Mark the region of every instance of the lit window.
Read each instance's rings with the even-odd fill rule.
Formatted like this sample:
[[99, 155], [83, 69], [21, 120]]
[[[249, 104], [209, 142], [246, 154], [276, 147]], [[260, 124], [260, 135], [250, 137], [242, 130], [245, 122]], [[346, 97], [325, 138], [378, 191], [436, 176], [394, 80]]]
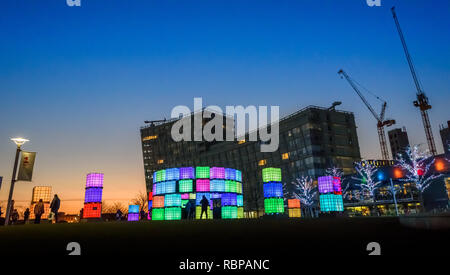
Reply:
[[259, 167], [260, 166], [266, 165], [267, 162], [264, 158], [262, 161], [261, 159], [258, 163]]
[[154, 136], [147, 136], [143, 138], [143, 142], [144, 141], [150, 140], [157, 139], [158, 136], [156, 135], [152, 135]]
[[239, 139], [238, 144], [242, 144], [246, 142], [245, 139], [244, 140], [240, 140]]
[[162, 159], [160, 159], [156, 162], [159, 164], [163, 164], [164, 162], [164, 160]]
[[283, 153], [282, 156], [283, 161], [284, 160], [289, 159], [289, 153]]

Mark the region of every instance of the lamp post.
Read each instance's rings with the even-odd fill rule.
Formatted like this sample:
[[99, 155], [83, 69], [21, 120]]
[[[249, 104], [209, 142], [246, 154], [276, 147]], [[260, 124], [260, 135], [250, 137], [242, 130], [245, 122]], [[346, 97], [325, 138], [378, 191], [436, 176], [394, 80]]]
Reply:
[[9, 225], [9, 221], [11, 210], [11, 203], [16, 179], [16, 175], [19, 157], [21, 150], [21, 146], [29, 140], [22, 138], [11, 138], [11, 139], [17, 146], [14, 164], [12, 177], [11, 179], [11, 183], [8, 200], [7, 208], [5, 216], [5, 226]]

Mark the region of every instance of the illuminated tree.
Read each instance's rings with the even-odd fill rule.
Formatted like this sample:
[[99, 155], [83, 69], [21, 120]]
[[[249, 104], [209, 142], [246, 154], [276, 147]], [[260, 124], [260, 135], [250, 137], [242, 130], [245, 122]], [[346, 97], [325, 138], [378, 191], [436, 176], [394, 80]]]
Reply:
[[327, 168], [325, 172], [327, 176], [328, 175], [330, 176], [342, 178], [343, 172], [341, 168], [335, 167], [330, 167], [332, 168]]
[[[355, 186], [360, 188], [362, 192], [369, 196], [369, 198], [373, 203], [375, 200], [375, 194], [376, 190], [381, 186], [382, 181], [378, 181], [376, 176], [378, 169], [370, 163], [366, 162], [360, 162], [355, 165], [355, 169], [359, 176], [357, 177], [351, 177], [354, 179], [359, 181], [360, 183]], [[362, 194], [361, 199], [365, 199], [364, 194]]]
[[139, 205], [140, 209], [140, 211], [144, 210], [145, 211], [147, 207], [148, 203], [148, 195], [145, 193], [141, 191], [140, 191], [131, 202], [135, 205]]
[[421, 150], [419, 145], [415, 145], [412, 147], [407, 147], [404, 154], [399, 154], [397, 161], [398, 165], [402, 168], [405, 173], [404, 178], [400, 180], [404, 181], [415, 183], [414, 184], [419, 193], [420, 206], [423, 211], [423, 192], [435, 181], [432, 181], [442, 175], [434, 175], [431, 166], [435, 163], [435, 158], [430, 154], [428, 150]]
[[301, 203], [301, 205], [305, 206], [306, 209], [308, 209], [312, 217], [311, 208], [316, 199], [317, 195], [317, 188], [314, 184], [312, 178], [308, 176], [303, 176], [299, 178], [297, 178], [295, 182], [291, 182], [294, 188], [293, 194], [295, 198], [299, 199]]

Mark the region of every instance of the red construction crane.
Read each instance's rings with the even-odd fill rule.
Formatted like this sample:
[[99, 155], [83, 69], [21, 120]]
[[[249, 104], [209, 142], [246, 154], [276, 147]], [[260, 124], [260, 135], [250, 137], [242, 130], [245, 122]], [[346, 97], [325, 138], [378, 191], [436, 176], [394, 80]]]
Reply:
[[342, 76], [344, 76], [349, 83], [358, 95], [377, 121], [377, 127], [381, 151], [383, 160], [389, 160], [389, 155], [385, 135], [384, 126], [388, 127], [395, 124], [395, 120], [384, 120], [386, 107], [387, 107], [387, 103], [383, 100], [378, 97], [376, 98], [382, 101], [382, 108], [379, 116], [363, 95], [353, 80], [349, 77], [347, 73], [341, 69], [338, 73]]
[[427, 110], [431, 109], [433, 107], [428, 103], [428, 99], [423, 90], [421, 84], [416, 73], [415, 68], [408, 50], [407, 45], [402, 32], [397, 16], [395, 12], [395, 7], [391, 8], [392, 13], [401, 41], [406, 57], [417, 91], [416, 96], [417, 100], [413, 102], [414, 106], [420, 108], [423, 123], [426, 135], [429, 151], [434, 155], [438, 154], [437, 153], [433, 135], [429, 118]]

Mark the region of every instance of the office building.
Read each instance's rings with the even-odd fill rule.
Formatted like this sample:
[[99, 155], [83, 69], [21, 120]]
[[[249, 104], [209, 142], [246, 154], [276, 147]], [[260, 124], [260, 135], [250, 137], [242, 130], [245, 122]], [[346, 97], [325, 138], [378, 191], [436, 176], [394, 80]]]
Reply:
[[450, 152], [450, 120], [448, 121], [447, 122], [447, 127], [446, 127], [442, 125], [440, 127], [440, 134], [443, 146], [444, 152], [444, 154], [449, 154]]
[[388, 135], [391, 149], [392, 157], [392, 159], [397, 159], [398, 155], [404, 153], [405, 149], [410, 146], [410, 145], [407, 133], [405, 128], [404, 127], [402, 128], [398, 128], [388, 131]]

